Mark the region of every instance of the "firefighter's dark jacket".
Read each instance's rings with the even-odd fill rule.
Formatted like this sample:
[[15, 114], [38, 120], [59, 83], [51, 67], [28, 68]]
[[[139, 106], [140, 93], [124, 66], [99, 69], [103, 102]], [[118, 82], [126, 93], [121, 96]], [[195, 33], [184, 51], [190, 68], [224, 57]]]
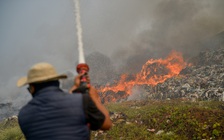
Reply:
[[65, 93], [57, 86], [53, 85], [42, 89], [38, 91], [30, 102], [21, 109], [18, 117], [19, 119], [19, 124], [27, 140], [84, 140], [89, 139], [89, 131], [85, 117], [82, 100], [82, 94], [71, 94]]

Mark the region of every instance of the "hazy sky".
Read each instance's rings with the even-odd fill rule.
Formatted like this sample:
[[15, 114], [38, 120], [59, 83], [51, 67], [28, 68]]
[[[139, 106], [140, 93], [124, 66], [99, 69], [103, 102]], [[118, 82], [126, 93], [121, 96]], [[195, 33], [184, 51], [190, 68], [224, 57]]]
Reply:
[[[124, 66], [128, 69], [134, 69], [150, 58], [164, 57], [173, 49], [180, 51], [186, 56], [194, 55], [202, 49], [199, 43], [224, 30], [224, 0], [111, 0], [82, 0], [80, 4], [81, 6], [81, 20], [83, 32], [84, 53], [87, 55], [93, 52], [99, 52], [110, 58], [115, 63]], [[0, 85], [0, 101], [4, 98], [16, 99], [21, 93], [17, 93], [21, 90], [15, 87], [18, 77], [25, 75], [28, 68], [37, 62], [46, 61], [55, 65], [59, 72], [63, 72], [69, 69], [73, 69], [78, 58], [77, 52], [77, 40], [75, 24], [74, 7], [73, 0], [0, 0], [0, 76], [1, 80]]]

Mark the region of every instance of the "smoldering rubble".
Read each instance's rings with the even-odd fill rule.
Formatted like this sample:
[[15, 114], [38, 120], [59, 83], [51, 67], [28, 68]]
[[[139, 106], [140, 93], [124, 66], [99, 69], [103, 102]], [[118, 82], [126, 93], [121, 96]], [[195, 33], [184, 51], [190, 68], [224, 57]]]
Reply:
[[[180, 74], [171, 78], [167, 79], [166, 81], [155, 86], [145, 85], [141, 85], [137, 87], [142, 91], [137, 93], [139, 94], [132, 93], [132, 95], [126, 96], [125, 92], [113, 93], [112, 91], [108, 91], [108, 93], [104, 94], [102, 101], [105, 102], [109, 102], [113, 101], [120, 102], [128, 100], [134, 100], [157, 99], [163, 99], [167, 100], [172, 99], [181, 98], [185, 100], [190, 100], [194, 101], [201, 100], [209, 100], [224, 101], [224, 48], [220, 47], [219, 49], [206, 51], [202, 52], [197, 56], [191, 59], [192, 64], [188, 66], [180, 72]], [[116, 100], [113, 99], [116, 98]]]

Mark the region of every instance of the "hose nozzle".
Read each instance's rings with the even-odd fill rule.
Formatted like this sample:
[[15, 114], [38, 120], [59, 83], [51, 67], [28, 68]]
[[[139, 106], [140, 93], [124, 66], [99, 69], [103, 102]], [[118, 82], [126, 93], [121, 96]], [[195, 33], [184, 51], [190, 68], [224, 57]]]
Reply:
[[77, 65], [76, 69], [77, 73], [82, 74], [90, 72], [89, 71], [89, 66], [85, 63], [81, 63]]
[[77, 65], [76, 69], [77, 73], [82, 74], [81, 78], [80, 79], [80, 87], [79, 85], [78, 89], [74, 90], [77, 92], [80, 92], [84, 94], [84, 93], [88, 93], [90, 86], [90, 84], [87, 80], [87, 76], [89, 71], [89, 67], [88, 65], [84, 63], [81, 63]]

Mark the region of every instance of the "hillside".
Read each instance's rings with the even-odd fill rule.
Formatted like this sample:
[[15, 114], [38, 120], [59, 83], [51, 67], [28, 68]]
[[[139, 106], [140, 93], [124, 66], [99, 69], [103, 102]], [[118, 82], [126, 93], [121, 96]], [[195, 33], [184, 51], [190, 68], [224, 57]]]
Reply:
[[[195, 102], [189, 102], [178, 100], [169, 100], [165, 101], [153, 100], [146, 100], [144, 101], [130, 101], [119, 103], [110, 103], [105, 106], [109, 109], [113, 125], [112, 129], [108, 131], [92, 131], [91, 139], [94, 140], [158, 140], [190, 140], [188, 139], [203, 140], [214, 139], [219, 140], [224, 139], [224, 102], [205, 101]], [[24, 137], [19, 129], [16, 117], [11, 117], [1, 122], [0, 127], [0, 140], [24, 140]]]

